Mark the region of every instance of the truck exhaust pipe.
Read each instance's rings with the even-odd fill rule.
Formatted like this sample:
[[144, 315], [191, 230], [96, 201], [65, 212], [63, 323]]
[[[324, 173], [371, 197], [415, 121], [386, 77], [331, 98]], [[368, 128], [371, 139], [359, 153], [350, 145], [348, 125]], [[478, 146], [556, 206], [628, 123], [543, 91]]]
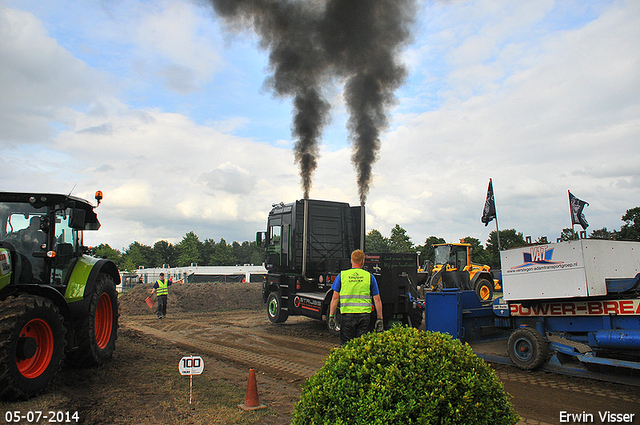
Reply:
[[302, 268], [301, 272], [302, 276], [305, 281], [309, 282], [312, 280], [307, 277], [306, 273], [307, 263], [307, 257], [308, 235], [308, 199], [305, 198], [303, 201], [303, 236], [302, 259]]
[[361, 226], [360, 249], [364, 251], [365, 249], [365, 239], [366, 233], [365, 216], [366, 218], [365, 210], [365, 206], [361, 204]]

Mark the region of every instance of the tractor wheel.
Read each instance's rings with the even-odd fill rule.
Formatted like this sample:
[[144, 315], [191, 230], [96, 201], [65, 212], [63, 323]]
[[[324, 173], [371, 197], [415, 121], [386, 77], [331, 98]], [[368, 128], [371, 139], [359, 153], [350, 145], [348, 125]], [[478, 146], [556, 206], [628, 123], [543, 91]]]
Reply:
[[476, 284], [475, 289], [479, 299], [482, 301], [492, 301], [494, 294], [494, 286], [493, 282], [483, 278], [478, 280]]
[[113, 278], [107, 274], [101, 273], [98, 277], [93, 292], [90, 296], [89, 310], [87, 316], [77, 320], [75, 326], [77, 350], [72, 354], [80, 366], [93, 366], [102, 364], [111, 358], [114, 350], [117, 336], [118, 320], [118, 300]]
[[526, 370], [532, 370], [537, 368], [546, 362], [548, 355], [548, 351], [547, 344], [541, 334], [534, 329], [529, 327], [524, 327], [516, 330], [512, 333], [508, 341], [508, 354], [511, 360], [520, 368]]
[[46, 388], [60, 368], [64, 357], [64, 348], [66, 344], [64, 321], [57, 306], [50, 300], [42, 297], [23, 294], [16, 297], [11, 297], [0, 303], [0, 310], [2, 314], [0, 321], [0, 398], [7, 400], [23, 399], [36, 395]]
[[270, 293], [267, 300], [267, 311], [269, 320], [273, 323], [282, 323], [286, 321], [288, 317], [288, 312], [282, 309], [282, 301], [279, 292], [275, 291]]

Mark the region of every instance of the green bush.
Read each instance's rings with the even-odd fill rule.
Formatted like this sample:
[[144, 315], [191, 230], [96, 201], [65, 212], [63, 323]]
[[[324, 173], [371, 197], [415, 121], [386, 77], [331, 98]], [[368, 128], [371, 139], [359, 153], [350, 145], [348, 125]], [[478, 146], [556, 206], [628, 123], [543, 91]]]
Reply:
[[487, 424], [496, 425], [517, 423], [519, 418], [494, 371], [482, 360], [475, 355], [467, 344], [462, 344], [447, 334], [425, 332], [406, 327], [397, 327], [382, 333], [370, 333], [354, 340], [332, 352], [321, 369], [306, 381], [300, 399], [296, 405], [292, 425], [325, 424]]

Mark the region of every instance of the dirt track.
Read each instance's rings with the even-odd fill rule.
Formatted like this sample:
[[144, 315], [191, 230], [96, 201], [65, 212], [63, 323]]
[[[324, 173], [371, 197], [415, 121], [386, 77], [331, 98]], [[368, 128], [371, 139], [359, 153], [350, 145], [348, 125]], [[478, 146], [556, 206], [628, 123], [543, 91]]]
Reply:
[[[235, 423], [287, 424], [306, 378], [320, 368], [331, 349], [338, 346], [338, 339], [330, 336], [321, 322], [301, 317], [291, 317], [284, 324], [274, 325], [269, 322], [260, 298], [260, 286], [255, 284], [236, 284], [230, 285], [201, 284], [194, 286], [174, 285], [170, 296], [167, 318], [159, 320], [143, 302], [149, 288], [139, 287], [121, 297], [120, 337], [114, 359], [98, 370], [64, 370], [46, 394], [26, 402], [0, 403], [0, 411], [35, 409], [80, 409], [82, 423]], [[632, 423], [640, 424], [640, 388], [562, 376], [543, 372], [524, 372], [509, 366], [493, 365], [512, 398], [517, 411], [529, 423], [573, 423], [561, 420], [562, 412], [592, 414], [593, 420], [580, 423], [609, 423], [600, 421], [599, 412], [634, 414]], [[182, 355], [201, 355], [206, 363], [203, 378], [193, 378], [202, 386], [197, 388], [198, 410], [186, 404], [188, 379], [177, 374], [177, 364]], [[235, 405], [244, 401], [249, 368], [256, 368], [260, 401], [269, 407], [257, 413], [242, 412]], [[249, 309], [225, 311], [232, 306], [243, 306]], [[202, 413], [206, 407], [216, 412]], [[207, 393], [213, 391], [212, 387], [223, 392]], [[221, 404], [209, 408], [213, 402]]]

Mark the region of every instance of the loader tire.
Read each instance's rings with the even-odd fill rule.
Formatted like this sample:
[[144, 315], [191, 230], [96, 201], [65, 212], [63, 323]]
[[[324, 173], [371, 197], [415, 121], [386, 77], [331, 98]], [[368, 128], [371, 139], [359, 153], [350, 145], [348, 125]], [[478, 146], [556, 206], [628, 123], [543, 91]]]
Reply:
[[494, 294], [494, 286], [493, 282], [492, 282], [487, 279], [479, 279], [476, 284], [475, 289], [477, 295], [480, 301], [492, 301]]
[[273, 323], [283, 323], [287, 320], [288, 316], [288, 311], [282, 309], [282, 300], [280, 296], [279, 292], [275, 291], [269, 294], [267, 301], [267, 312], [269, 320]]
[[515, 365], [524, 370], [533, 370], [539, 367], [546, 362], [549, 354], [547, 344], [542, 335], [534, 329], [529, 327], [524, 327], [516, 330], [512, 333], [508, 341], [508, 355]]
[[117, 337], [118, 321], [118, 299], [113, 278], [107, 274], [101, 273], [97, 279], [90, 301], [88, 315], [75, 321], [75, 332], [77, 348], [72, 354], [73, 359], [77, 362], [77, 365], [87, 367], [103, 364], [111, 358], [114, 350]]
[[57, 307], [51, 300], [38, 296], [22, 294], [17, 296], [13, 296], [0, 303], [0, 399], [7, 400], [25, 399], [36, 395], [45, 390], [60, 368], [64, 358], [66, 342], [64, 320]]

